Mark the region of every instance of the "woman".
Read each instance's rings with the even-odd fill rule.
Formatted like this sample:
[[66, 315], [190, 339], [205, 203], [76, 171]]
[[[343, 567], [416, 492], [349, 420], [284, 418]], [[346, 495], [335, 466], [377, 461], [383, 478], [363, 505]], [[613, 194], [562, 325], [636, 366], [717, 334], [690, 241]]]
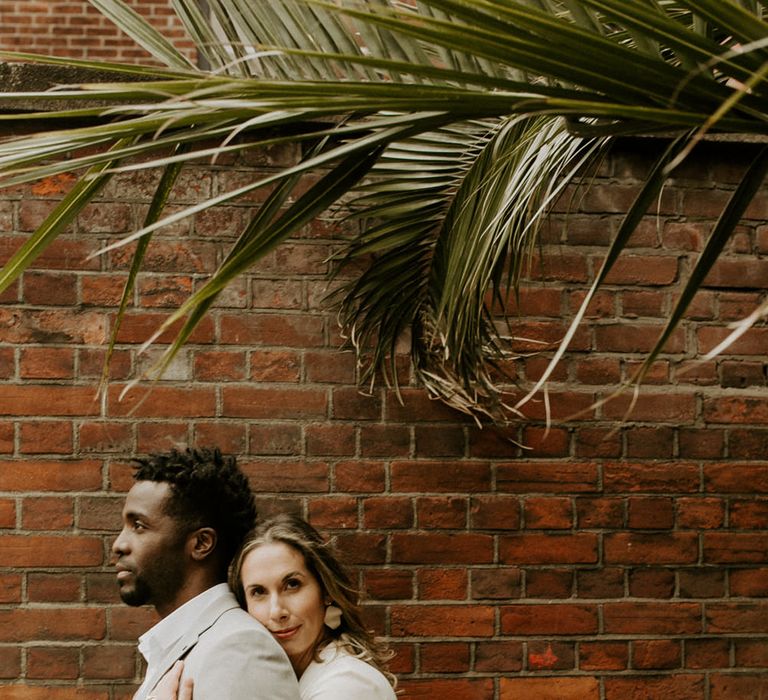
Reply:
[[[302, 519], [292, 515], [281, 515], [260, 524], [246, 539], [234, 561], [230, 576], [230, 584], [241, 606], [268, 629], [286, 652], [298, 677], [301, 700], [395, 700], [393, 676], [385, 676], [383, 668], [389, 654], [363, 626], [356, 589], [338, 561], [329, 543], [324, 542], [318, 532]], [[191, 685], [178, 686], [182, 667], [180, 663], [156, 691], [157, 700], [191, 700]]]

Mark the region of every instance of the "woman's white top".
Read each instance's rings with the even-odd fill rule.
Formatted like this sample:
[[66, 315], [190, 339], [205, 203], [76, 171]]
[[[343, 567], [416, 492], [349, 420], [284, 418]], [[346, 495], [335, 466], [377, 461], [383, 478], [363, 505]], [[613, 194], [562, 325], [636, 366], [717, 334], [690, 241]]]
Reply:
[[312, 661], [299, 679], [300, 700], [397, 700], [393, 688], [381, 672], [366, 662], [349, 654], [338, 642], [331, 642], [319, 654], [320, 661]]

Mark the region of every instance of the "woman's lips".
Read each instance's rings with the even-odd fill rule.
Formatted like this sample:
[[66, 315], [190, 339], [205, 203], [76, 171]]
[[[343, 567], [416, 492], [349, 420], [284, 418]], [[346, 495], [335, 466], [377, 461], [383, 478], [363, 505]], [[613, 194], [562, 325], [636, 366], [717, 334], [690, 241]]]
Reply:
[[293, 637], [298, 631], [300, 626], [295, 626], [297, 627], [288, 628], [281, 630], [271, 632], [275, 638], [281, 641], [285, 641]]

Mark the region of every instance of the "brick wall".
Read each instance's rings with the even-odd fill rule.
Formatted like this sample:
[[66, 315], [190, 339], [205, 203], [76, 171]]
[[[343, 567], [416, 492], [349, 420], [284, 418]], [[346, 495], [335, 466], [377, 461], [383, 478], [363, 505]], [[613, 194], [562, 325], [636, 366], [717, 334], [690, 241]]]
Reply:
[[[221, 259], [254, 202], [243, 202], [175, 225], [157, 236], [121, 335], [107, 401], [93, 400], [107, 335], [127, 269], [127, 253], [88, 259], [89, 253], [140, 224], [153, 178], [134, 173], [114, 179], [65, 236], [0, 301], [0, 699], [128, 700], [140, 675], [135, 638], [154, 621], [151, 611], [130, 609], [119, 603], [108, 553], [131, 477], [127, 456], [176, 446], [217, 444], [241, 457], [264, 515], [285, 508], [300, 510], [318, 527], [337, 536], [367, 594], [370, 623], [394, 642], [403, 698], [623, 700], [645, 698], [705, 699], [752, 698], [768, 695], [768, 497], [765, 326], [754, 329], [717, 362], [696, 365], [692, 358], [722, 337], [724, 324], [740, 318], [765, 296], [768, 198], [763, 193], [650, 377], [629, 422], [621, 424], [626, 397], [545, 433], [541, 403], [532, 406], [532, 422], [503, 431], [477, 428], [413, 387], [405, 387], [403, 405], [385, 388], [364, 397], [355, 389], [353, 357], [342, 351], [333, 315], [321, 309], [327, 257], [345, 231], [325, 219], [308, 227], [227, 292], [167, 375], [142, 404], [140, 390], [118, 402], [123, 384], [143, 363], [136, 350], [161, 318]], [[647, 217], [556, 375], [550, 396], [556, 417], [568, 416], [609, 392], [649, 348], [750, 149], [732, 145], [709, 145], [665, 191], [657, 216]], [[570, 218], [555, 213], [525, 294], [516, 335], [549, 338], [561, 334], [602, 256], [654, 148], [627, 142], [605, 162], [588, 192], [573, 200]], [[4, 261], [72, 182], [60, 177], [3, 193], [0, 202], [0, 256]], [[296, 156], [285, 148], [186, 171], [174, 193], [174, 207], [220, 191]], [[521, 377], [535, 379], [545, 360], [530, 356], [517, 367]]]
[[[0, 0], [0, 49], [56, 55], [79, 59], [151, 63], [150, 55], [119, 30], [85, 0]], [[170, 0], [129, 0], [127, 4], [151, 20], [152, 24], [178, 47], [192, 56], [193, 46], [173, 11]]]

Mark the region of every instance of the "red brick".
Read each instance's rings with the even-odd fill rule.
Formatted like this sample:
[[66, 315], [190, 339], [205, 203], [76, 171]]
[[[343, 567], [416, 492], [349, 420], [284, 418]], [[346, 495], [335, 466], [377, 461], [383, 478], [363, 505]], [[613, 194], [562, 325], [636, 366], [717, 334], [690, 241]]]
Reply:
[[[736, 666], [754, 668], [768, 668], [768, 646], [763, 639], [754, 640], [742, 639], [738, 639], [734, 641], [735, 653], [735, 658]], [[724, 653], [721, 652], [718, 658], [708, 659], [707, 668], [728, 667], [728, 650], [729, 646], [727, 640], [710, 640], [713, 642], [719, 642]], [[724, 659], [725, 663], [721, 663]]]
[[626, 642], [597, 641], [593, 642], [584, 641], [579, 644], [579, 666], [581, 670], [590, 671], [617, 671], [627, 669], [629, 660], [629, 650]]
[[364, 513], [364, 523], [367, 528], [377, 529], [384, 528], [388, 529], [411, 528], [414, 523], [413, 504], [410, 498], [386, 496], [388, 497], [368, 497], [363, 501]]
[[371, 396], [361, 393], [358, 389], [344, 387], [333, 389], [333, 417], [338, 420], [353, 420], [357, 421], [372, 420], [380, 420], [382, 413], [382, 401], [381, 392], [375, 391]]
[[768, 406], [763, 398], [736, 396], [720, 396], [711, 398], [705, 398], [703, 402], [703, 418], [707, 423], [724, 424], [754, 424], [765, 425], [768, 421]]
[[246, 375], [245, 352], [211, 351], [198, 351], [194, 357], [194, 376], [197, 381], [238, 381], [244, 379]]
[[512, 530], [520, 528], [520, 514], [521, 510], [519, 498], [515, 496], [477, 496], [472, 498], [470, 508], [471, 525], [473, 529], [484, 529]]
[[418, 596], [420, 600], [467, 600], [468, 574], [465, 569], [422, 569], [417, 574]]
[[439, 642], [437, 643], [425, 643], [420, 646], [421, 664], [421, 671], [425, 673], [465, 673], [469, 671], [470, 661], [470, 648], [468, 643]]
[[74, 498], [58, 496], [56, 497], [27, 497], [22, 500], [22, 527], [31, 530], [65, 530], [72, 527], [74, 523]]
[[[728, 639], [709, 638], [689, 639], [684, 641], [685, 651], [685, 664], [687, 668], [696, 669], [704, 669], [727, 668], [730, 664], [729, 651], [730, 645]], [[738, 658], [737, 651], [737, 665], [745, 665]]]
[[622, 451], [621, 436], [618, 432], [609, 429], [582, 427], [577, 428], [575, 441], [575, 456], [579, 458], [614, 458], [619, 457]]
[[391, 606], [391, 628], [393, 636], [442, 636], [447, 628], [452, 631], [451, 636], [456, 638], [467, 637], [489, 637], [493, 635], [494, 625], [494, 610], [491, 606], [476, 605], [439, 605]]
[[683, 569], [678, 573], [679, 581], [679, 593], [680, 597], [697, 598], [720, 598], [724, 597], [726, 589], [725, 582], [725, 572], [716, 569], [714, 570], [706, 568]]
[[0, 679], [15, 679], [21, 675], [21, 648], [0, 648]]
[[101, 462], [89, 460], [65, 461], [26, 460], [22, 461], [5, 460], [0, 462], [0, 491], [94, 491], [101, 487]]
[[79, 443], [81, 451], [85, 452], [110, 453], [119, 453], [126, 454], [132, 451], [134, 436], [133, 426], [128, 423], [110, 422], [82, 422], [79, 427]]
[[596, 535], [589, 533], [579, 533], [567, 535], [558, 535], [525, 533], [500, 537], [499, 546], [499, 558], [502, 563], [511, 564], [593, 564], [597, 562], [598, 550], [598, 541]]
[[482, 641], [475, 644], [475, 670], [479, 672], [508, 673], [521, 671], [523, 663], [523, 646], [521, 642], [511, 641], [486, 642]]
[[694, 563], [698, 557], [698, 537], [693, 533], [675, 533], [663, 534], [641, 533], [610, 533], [605, 536], [605, 561], [609, 563], [632, 564]]
[[722, 527], [725, 516], [725, 505], [723, 500], [718, 498], [685, 497], [677, 499], [677, 524], [679, 528], [701, 529], [712, 529]]
[[609, 634], [667, 634], [676, 635], [701, 633], [701, 607], [696, 603], [634, 602], [625, 603], [605, 603], [604, 608], [604, 631]]
[[[655, 324], [639, 323], [629, 326], [624, 323], [598, 326], [595, 330], [595, 337], [594, 350], [600, 353], [647, 353], [652, 350], [662, 333], [663, 326]], [[681, 353], [686, 351], [685, 335], [681, 329], [677, 329], [665, 343], [664, 351], [671, 353]], [[618, 400], [609, 404], [614, 406], [607, 415], [625, 412], [628, 407], [627, 399], [623, 401]], [[633, 410], [632, 417], [637, 417]], [[645, 411], [640, 412], [645, 415]]]
[[672, 423], [676, 425], [685, 424], [693, 422], [697, 414], [696, 396], [692, 394], [659, 394], [641, 393], [633, 404], [632, 396], [624, 394], [609, 402], [602, 407], [603, 414], [606, 419], [623, 420], [630, 418], [634, 421], [653, 421], [659, 423]]
[[194, 435], [192, 443], [194, 447], [201, 448], [216, 446], [224, 453], [237, 455], [246, 452], [247, 439], [245, 426], [241, 424], [235, 424], [220, 422], [197, 422], [194, 427]]
[[96, 640], [103, 639], [106, 632], [105, 610], [92, 608], [62, 608], [53, 616], [48, 609], [24, 609], [0, 610], [0, 642], [27, 642], [35, 640], [67, 641], [72, 640]]
[[706, 632], [713, 634], [734, 634], [757, 633], [765, 634], [768, 630], [768, 603], [762, 602], [743, 602], [711, 603], [706, 605], [705, 613], [706, 619]]
[[19, 367], [21, 377], [25, 379], [64, 379], [73, 377], [74, 371], [74, 350], [70, 348], [59, 348], [46, 347], [42, 348], [25, 348], [21, 351]]
[[759, 698], [765, 696], [768, 691], [768, 677], [762, 672], [761, 674], [741, 674], [737, 675], [719, 674], [712, 674], [710, 682], [710, 700], [731, 700], [741, 698]]
[[0, 385], [0, 411], [3, 415], [24, 416], [88, 416], [97, 415], [100, 406], [94, 400], [95, 395], [93, 387], [76, 387], [49, 385], [45, 386], [26, 384], [24, 385]]
[[670, 569], [654, 568], [638, 568], [630, 572], [629, 577], [629, 592], [631, 596], [641, 598], [646, 598], [669, 599], [673, 597], [675, 590], [675, 578], [674, 571]]
[[103, 552], [100, 538], [78, 536], [0, 535], [0, 565], [13, 567], [66, 566], [97, 566], [102, 564]]
[[354, 456], [356, 452], [356, 430], [353, 425], [333, 424], [315, 424], [306, 425], [305, 430], [307, 456]]
[[574, 643], [554, 642], [549, 641], [545, 642], [530, 641], [528, 645], [528, 654], [527, 665], [529, 670], [536, 671], [565, 670], [573, 670], [575, 666], [575, 647]]
[[640, 700], [644, 698], [673, 698], [677, 700], [699, 700], [704, 697], [705, 679], [702, 675], [680, 674], [669, 676], [634, 676], [605, 678], [605, 700]]
[[678, 443], [681, 457], [685, 459], [720, 459], [724, 456], [725, 438], [723, 431], [710, 428], [703, 430], [692, 428], [684, 428], [678, 431]]
[[304, 314], [285, 314], [258, 313], [243, 317], [224, 316], [221, 320], [221, 343], [232, 345], [265, 345], [306, 348], [321, 347], [325, 344], [324, 333], [325, 323], [323, 317]]
[[385, 480], [385, 472], [383, 463], [371, 461], [341, 461], [336, 464], [335, 471], [335, 482], [338, 489], [345, 492], [356, 492], [379, 493], [384, 490]]
[[109, 411], [112, 416], [131, 416], [149, 418], [208, 417], [216, 414], [216, 398], [214, 390], [197, 388], [192, 389], [164, 387], [156, 385], [147, 394], [147, 388], [138, 388], [121, 397], [121, 388], [117, 386], [111, 387], [109, 393]]
[[495, 566], [491, 568], [474, 568], [471, 572], [471, 594], [473, 599], [503, 599], [519, 597], [522, 589], [521, 582], [521, 572], [519, 568]]
[[160, 423], [150, 422], [139, 422], [137, 429], [137, 452], [149, 454], [177, 448], [181, 445], [187, 444], [189, 427], [188, 423], [164, 422]]
[[689, 463], [664, 462], [660, 463], [611, 463], [604, 465], [604, 486], [606, 492], [653, 493], [662, 493], [667, 494], [677, 492], [685, 493], [698, 492], [700, 483], [698, 466]]
[[741, 533], [713, 532], [709, 531], [704, 533], [703, 554], [703, 561], [708, 564], [717, 563], [722, 564], [745, 563], [763, 563], [768, 561], [768, 543], [762, 533]]
[[599, 685], [597, 679], [592, 677], [577, 676], [576, 677], [538, 678], [501, 678], [499, 700], [516, 700], [520, 698], [536, 698], [536, 700], [599, 700]]
[[577, 498], [576, 503], [576, 510], [578, 527], [583, 529], [602, 528], [621, 528], [624, 524], [624, 500], [617, 498]]
[[418, 525], [423, 529], [461, 529], [466, 527], [467, 521], [468, 499], [457, 496], [435, 496], [433, 497], [424, 497], [416, 499], [416, 509]]
[[394, 533], [391, 538], [392, 560], [395, 563], [426, 564], [477, 564], [493, 562], [493, 538], [487, 535], [473, 534], [408, 534]]
[[493, 683], [491, 679], [442, 679], [406, 680], [400, 683], [398, 687], [409, 700], [430, 700], [441, 697], [449, 697], [453, 700], [485, 700], [490, 697], [493, 692]]
[[620, 568], [603, 567], [592, 570], [578, 570], [577, 575], [577, 594], [579, 598], [619, 598], [624, 596], [624, 569]]
[[670, 427], [632, 427], [625, 431], [627, 444], [626, 456], [635, 459], [669, 459], [673, 457], [675, 446], [675, 430]]
[[298, 352], [283, 350], [255, 350], [251, 352], [249, 376], [252, 381], [259, 382], [283, 382], [296, 383], [300, 381], [301, 365], [301, 359]]
[[412, 599], [413, 595], [413, 572], [406, 570], [383, 569], [385, 570], [370, 570], [365, 572], [364, 577], [365, 584], [364, 589], [369, 597], [376, 599], [383, 600]]
[[441, 426], [428, 426], [418, 425], [414, 428], [415, 442], [415, 449], [418, 454], [427, 457], [463, 457], [465, 452], [465, 438], [463, 430], [456, 428], [449, 428]]
[[410, 455], [411, 449], [411, 432], [408, 426], [369, 423], [363, 423], [360, 428], [360, 450], [363, 457], [406, 457]]
[[80, 575], [64, 573], [55, 574], [43, 573], [31, 573], [28, 575], [27, 594], [31, 602], [51, 603], [58, 602], [81, 602], [81, 580]]
[[526, 598], [544, 598], [548, 599], [567, 598], [571, 597], [573, 593], [573, 582], [574, 576], [572, 571], [564, 569], [534, 569], [526, 571]]
[[758, 463], [727, 463], [708, 464], [704, 465], [704, 484], [706, 492], [719, 493], [744, 493], [750, 495], [757, 493], [768, 493], [768, 469], [764, 464]]
[[302, 450], [302, 432], [299, 424], [285, 422], [272, 422], [268, 423], [256, 423], [248, 426], [248, 434], [251, 454], [264, 455], [293, 455], [300, 454]]
[[632, 664], [634, 669], [651, 670], [667, 670], [681, 667], [682, 652], [680, 642], [672, 640], [637, 640], [632, 643]]
[[27, 677], [31, 679], [74, 679], [78, 677], [79, 671], [79, 650], [71, 647], [32, 647], [27, 654]]
[[754, 569], [740, 569], [730, 570], [729, 575], [730, 586], [732, 594], [736, 596], [753, 597], [763, 597], [768, 596], [768, 568], [762, 567]]
[[524, 500], [524, 521], [526, 529], [569, 529], [573, 527], [574, 521], [572, 504], [570, 499], [562, 497], [529, 497]]
[[343, 496], [337, 496], [313, 500], [309, 507], [309, 520], [314, 527], [325, 529], [345, 529], [358, 527], [358, 508], [357, 499]]
[[303, 461], [299, 462], [273, 461], [267, 461], [251, 462], [243, 460], [239, 462], [242, 470], [248, 475], [255, 493], [273, 492], [281, 493], [296, 492], [302, 493], [323, 492], [328, 491], [328, 465], [324, 462]]
[[487, 463], [465, 462], [405, 461], [407, 462], [396, 461], [391, 464], [391, 488], [393, 492], [471, 492], [486, 491], [490, 489], [491, 477], [490, 467]]
[[500, 611], [501, 615], [501, 628], [502, 634], [526, 635], [566, 635], [595, 634], [598, 629], [598, 614], [596, 606], [558, 603], [546, 603], [542, 604], [520, 604], [503, 606]]
[[132, 647], [112, 645], [87, 646], [83, 650], [83, 675], [89, 679], [108, 680], [133, 680], [135, 672], [135, 660]]
[[499, 491], [517, 493], [583, 493], [597, 490], [598, 470], [596, 464], [573, 462], [567, 463], [525, 462], [503, 463], [497, 466], [497, 482]]
[[338, 534], [336, 540], [338, 550], [344, 553], [345, 559], [352, 564], [382, 564], [386, 558], [386, 549], [387, 539], [385, 535], [374, 533], [358, 532], [360, 533]]
[[[327, 410], [327, 392], [314, 389], [280, 388], [282, 389], [255, 388], [236, 386], [225, 386], [222, 391], [223, 401], [223, 415], [227, 417], [261, 419], [292, 419], [325, 418]], [[213, 415], [212, 409], [208, 409], [207, 415]]]
[[69, 421], [35, 421], [35, 422], [22, 422], [19, 437], [21, 454], [71, 454], [73, 445], [73, 427]]

